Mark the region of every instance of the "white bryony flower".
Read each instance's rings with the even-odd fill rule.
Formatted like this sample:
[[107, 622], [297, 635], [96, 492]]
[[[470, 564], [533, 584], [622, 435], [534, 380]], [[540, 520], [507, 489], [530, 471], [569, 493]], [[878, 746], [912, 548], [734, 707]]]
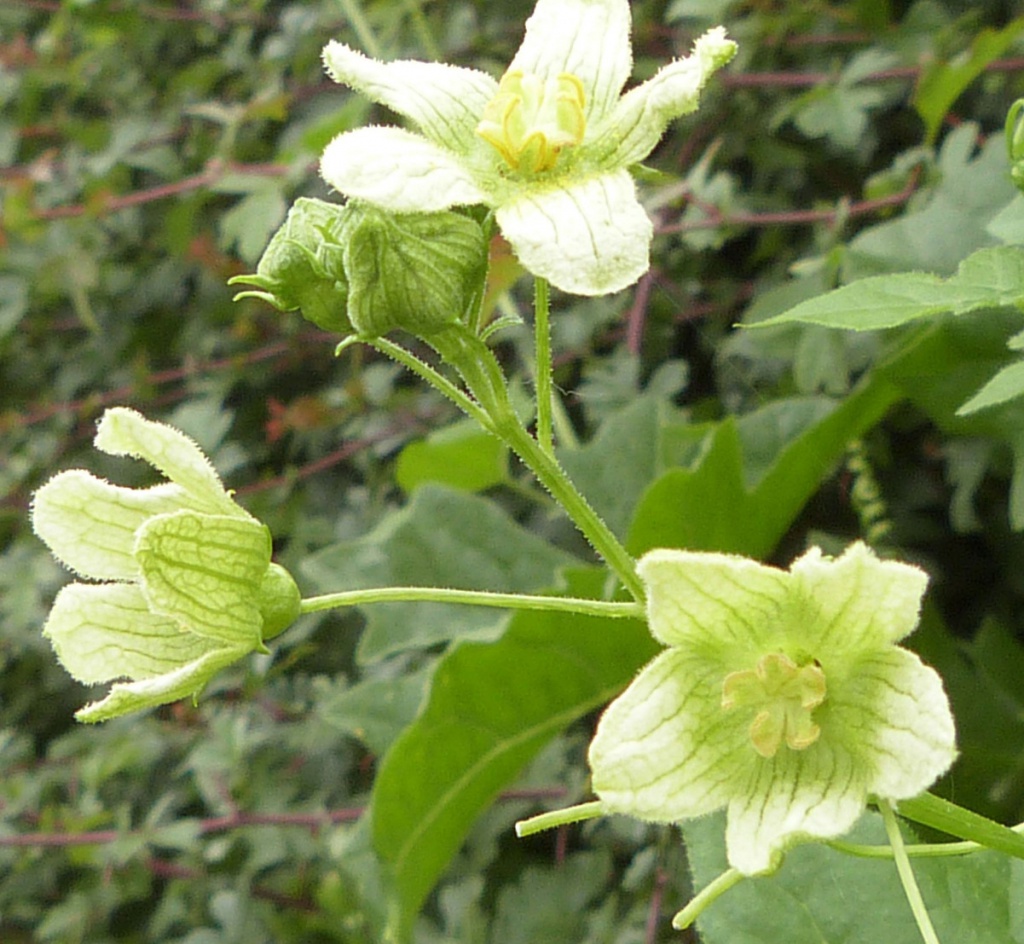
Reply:
[[59, 473], [40, 488], [33, 498], [32, 518], [35, 531], [65, 566], [96, 583], [71, 583], [60, 590], [43, 630], [61, 661], [73, 677], [88, 685], [129, 678], [113, 685], [107, 697], [76, 712], [79, 721], [93, 722], [198, 694], [214, 673], [256, 649], [266, 651], [262, 642], [286, 628], [299, 614], [299, 592], [288, 572], [271, 561], [271, 537], [268, 529], [234, 502], [200, 448], [182, 432], [125, 408], [112, 408], [103, 413], [94, 443], [104, 453], [142, 458], [171, 480], [145, 489], [121, 488], [78, 468]]
[[950, 767], [956, 755], [953, 719], [940, 677], [913, 653], [894, 644], [914, 630], [928, 577], [919, 567], [878, 559], [866, 545], [856, 542], [834, 561], [814, 547], [785, 571], [734, 555], [667, 550], [652, 550], [639, 561], [639, 573], [647, 589], [650, 630], [667, 648], [646, 666], [602, 717], [590, 749], [593, 787], [605, 810], [658, 822], [677, 822], [727, 807], [727, 860], [747, 876], [775, 869], [788, 845], [802, 840], [835, 838], [851, 829], [871, 796], [894, 801], [919, 795]]
[[395, 213], [434, 212], [458, 205], [482, 204], [495, 209], [497, 222], [524, 267], [566, 292], [583, 295], [604, 295], [632, 285], [648, 268], [652, 225], [640, 203], [628, 168], [648, 156], [674, 118], [695, 111], [707, 78], [734, 56], [737, 47], [719, 26], [697, 40], [692, 55], [665, 66], [650, 79], [622, 95], [632, 64], [628, 0], [539, 0], [526, 25], [525, 39], [500, 82], [474, 69], [414, 61], [377, 62], [333, 40], [323, 52], [330, 76], [408, 119], [422, 134], [394, 127], [369, 127], [342, 133], [327, 146], [320, 165], [323, 178], [345, 196], [370, 202]]

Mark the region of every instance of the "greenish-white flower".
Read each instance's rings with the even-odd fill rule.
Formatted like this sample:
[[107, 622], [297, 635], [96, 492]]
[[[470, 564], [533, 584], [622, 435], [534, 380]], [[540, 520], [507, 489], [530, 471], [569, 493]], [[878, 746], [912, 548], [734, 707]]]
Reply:
[[107, 409], [98, 425], [95, 447], [109, 454], [142, 458], [170, 480], [142, 490], [114, 485], [83, 470], [68, 470], [53, 477], [34, 495], [32, 515], [34, 530], [63, 564], [91, 582], [70, 583], [58, 593], [44, 629], [62, 663], [75, 678], [89, 685], [116, 681], [106, 698], [82, 708], [75, 716], [89, 723], [196, 695], [216, 672], [262, 646], [264, 640], [285, 629], [298, 615], [299, 592], [288, 572], [272, 562], [269, 530], [235, 503], [199, 447], [182, 432], [125, 408]]
[[323, 55], [330, 76], [407, 118], [422, 134], [394, 127], [368, 127], [341, 134], [327, 146], [320, 165], [324, 179], [344, 195], [373, 203], [393, 212], [433, 212], [454, 206], [482, 204], [495, 209], [497, 222], [522, 264], [560, 289], [585, 296], [614, 292], [635, 282], [648, 269], [652, 224], [638, 201], [629, 168], [649, 155], [673, 119], [697, 109], [700, 93], [711, 74], [732, 58], [737, 46], [717, 27], [698, 39], [691, 56], [671, 62], [650, 79], [622, 95], [632, 64], [628, 0], [538, 0], [519, 50], [500, 82], [477, 70], [415, 61], [376, 62], [338, 42], [328, 43]]
[[651, 551], [638, 564], [646, 588], [651, 632], [666, 647], [603, 715], [590, 749], [594, 789], [607, 810], [659, 822], [677, 822], [727, 807], [727, 851], [730, 864], [744, 874], [754, 874], [775, 868], [788, 845], [801, 840], [834, 838], [851, 829], [871, 796], [895, 801], [919, 795], [950, 767], [956, 755], [953, 719], [940, 677], [911, 652], [894, 644], [914, 630], [928, 576], [916, 566], [881, 559], [859, 542], [834, 561], [813, 548], [785, 571], [732, 555], [666, 550]]

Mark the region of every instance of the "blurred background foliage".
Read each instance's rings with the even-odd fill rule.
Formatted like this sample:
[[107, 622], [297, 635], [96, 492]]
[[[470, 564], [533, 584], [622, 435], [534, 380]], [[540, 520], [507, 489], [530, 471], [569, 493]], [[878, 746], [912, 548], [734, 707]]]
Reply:
[[[136, 466], [91, 451], [92, 425], [106, 404], [134, 406], [193, 435], [211, 456], [239, 499], [274, 530], [277, 555], [309, 593], [396, 581], [530, 591], [559, 583], [600, 594], [585, 547], [518, 467], [450, 405], [372, 353], [357, 348], [333, 357], [335, 339], [258, 301], [234, 303], [226, 279], [253, 270], [268, 239], [298, 196], [330, 198], [315, 162], [331, 136], [386, 115], [325, 79], [319, 49], [332, 37], [384, 58], [438, 59], [501, 73], [533, 5], [523, 0], [17, 0], [0, 4], [0, 941], [225, 943], [378, 941], [389, 920], [420, 942], [646, 942], [686, 939], [667, 925], [691, 890], [679, 833], [615, 820], [524, 842], [512, 838], [511, 823], [543, 807], [586, 797], [583, 757], [597, 703], [579, 699], [579, 721], [537, 733], [479, 795], [453, 801], [454, 826], [426, 839], [399, 818], [373, 824], [361, 812], [409, 802], [397, 783], [430, 792], [434, 764], [458, 772], [474, 749], [435, 679], [483, 678], [481, 698], [528, 662], [545, 637], [586, 631], [436, 606], [307, 617], [258, 656], [220, 676], [195, 706], [189, 703], [89, 729], [71, 713], [89, 697], [57, 664], [39, 630], [64, 575], [26, 525], [31, 491], [57, 469], [82, 465], [123, 483], [148, 482]], [[921, 269], [947, 276], [979, 247], [1023, 242], [1000, 129], [1010, 103], [1024, 93], [1024, 21], [1012, 0], [644, 0], [633, 4], [635, 79], [644, 79], [711, 25], [726, 23], [741, 51], [696, 114], [675, 125], [649, 162], [643, 194], [658, 230], [652, 272], [622, 295], [592, 300], [555, 297], [556, 381], [563, 392], [565, 463], [619, 534], [638, 552], [656, 542], [744, 551], [786, 564], [810, 539], [832, 549], [861, 535], [923, 564], [932, 574], [932, 594], [915, 646], [943, 672], [956, 708], [963, 757], [945, 788], [960, 803], [1013, 823], [1024, 819], [1024, 416], [1013, 402], [965, 419], [954, 410], [1008, 359], [1021, 312], [993, 310], [921, 329], [855, 335], [799, 325], [739, 332], [735, 328], [864, 275]], [[500, 310], [528, 314], [530, 293], [500, 245], [494, 247], [494, 295]], [[755, 929], [764, 901], [707, 941], [804, 941], [795, 931]], [[513, 376], [529, 377], [529, 330], [505, 332], [500, 355]], [[610, 646], [598, 665], [629, 672], [649, 654], [639, 629], [622, 653]], [[488, 642], [517, 643], [525, 660], [487, 668]], [[452, 740], [424, 741], [418, 768], [409, 745], [452, 720]], [[689, 830], [698, 873], [715, 855]], [[374, 794], [375, 774], [388, 754], [390, 792]]]

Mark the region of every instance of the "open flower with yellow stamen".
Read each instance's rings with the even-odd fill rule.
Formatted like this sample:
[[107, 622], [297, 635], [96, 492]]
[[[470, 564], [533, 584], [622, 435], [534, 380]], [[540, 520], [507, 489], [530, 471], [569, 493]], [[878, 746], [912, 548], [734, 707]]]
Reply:
[[651, 551], [638, 564], [647, 592], [652, 635], [669, 647], [648, 664], [602, 717], [590, 749], [593, 785], [604, 810], [659, 822], [677, 822], [727, 807], [726, 843], [730, 865], [748, 876], [773, 869], [790, 843], [806, 839], [829, 839], [847, 832], [863, 812], [869, 796], [895, 801], [919, 795], [950, 767], [956, 755], [953, 719], [940, 677], [911, 652], [894, 644], [914, 630], [928, 576], [914, 565], [878, 559], [866, 545], [857, 542], [835, 561], [812, 549], [785, 571], [732, 555], [666, 550]]
[[495, 209], [498, 224], [525, 268], [565, 291], [586, 296], [615, 292], [635, 282], [648, 269], [652, 224], [637, 199], [629, 169], [650, 154], [672, 120], [697, 108], [700, 93], [711, 74], [731, 59], [737, 47], [719, 27], [698, 38], [692, 56], [672, 62], [647, 81], [622, 95], [632, 64], [628, 0], [539, 0], [526, 26], [525, 39], [500, 83], [478, 70], [414, 61], [377, 62], [335, 41], [326, 46], [323, 57], [330, 76], [409, 119], [422, 134], [393, 127], [369, 127], [342, 133], [327, 146], [320, 165], [324, 179], [343, 194], [397, 213], [434, 212], [454, 206], [481, 204]]

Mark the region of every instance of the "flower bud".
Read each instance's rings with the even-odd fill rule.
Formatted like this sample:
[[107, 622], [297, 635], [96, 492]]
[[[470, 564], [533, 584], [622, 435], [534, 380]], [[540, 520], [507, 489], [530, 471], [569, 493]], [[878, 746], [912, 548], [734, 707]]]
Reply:
[[240, 292], [234, 298], [254, 297], [262, 299], [281, 311], [301, 310], [303, 317], [329, 332], [349, 333], [351, 328], [346, 311], [348, 287], [342, 259], [344, 242], [349, 225], [349, 207], [301, 197], [292, 207], [285, 221], [272, 238], [258, 264], [256, 274], [235, 276], [228, 282], [252, 285], [258, 289]]

